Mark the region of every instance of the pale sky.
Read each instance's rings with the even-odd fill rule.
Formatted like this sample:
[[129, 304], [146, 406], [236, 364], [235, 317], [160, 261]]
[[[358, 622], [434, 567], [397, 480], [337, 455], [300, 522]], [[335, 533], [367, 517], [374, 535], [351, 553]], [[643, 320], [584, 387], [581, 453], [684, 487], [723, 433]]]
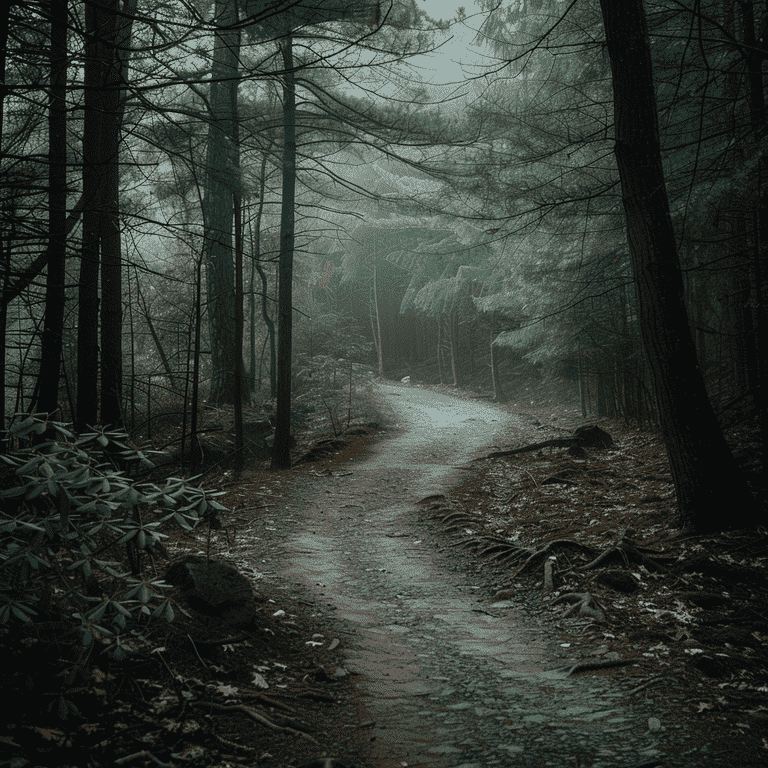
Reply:
[[463, 6], [469, 19], [465, 24], [453, 24], [448, 37], [453, 36], [437, 53], [429, 57], [424, 57], [424, 62], [419, 61], [419, 66], [423, 67], [423, 77], [425, 81], [437, 84], [463, 80], [461, 62], [478, 64], [481, 60], [478, 47], [470, 46], [481, 20], [481, 16], [475, 16], [478, 10], [473, 0], [417, 0], [417, 5], [435, 19], [448, 19], [455, 18], [457, 8]]

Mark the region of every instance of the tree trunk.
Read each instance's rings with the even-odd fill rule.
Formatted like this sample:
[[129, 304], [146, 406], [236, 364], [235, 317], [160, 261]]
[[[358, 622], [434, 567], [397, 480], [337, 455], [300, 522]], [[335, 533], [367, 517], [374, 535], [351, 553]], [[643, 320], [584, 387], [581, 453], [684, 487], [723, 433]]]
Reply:
[[451, 368], [453, 380], [453, 386], [458, 388], [461, 384], [461, 372], [459, 354], [460, 354], [459, 343], [459, 330], [458, 311], [453, 310], [448, 317], [450, 336]]
[[235, 177], [231, 88], [236, 87], [238, 71], [237, 43], [238, 39], [236, 6], [234, 0], [215, 0], [215, 23], [218, 28], [215, 35], [212, 75], [210, 90], [210, 107], [203, 203], [204, 227], [204, 254], [206, 265], [208, 310], [211, 356], [211, 386], [209, 402], [215, 405], [234, 403], [235, 377], [238, 353], [235, 342], [235, 297], [232, 232], [233, 220], [233, 197], [238, 181]]
[[[244, 385], [243, 346], [243, 225], [241, 195], [236, 189], [233, 200], [235, 227], [235, 327], [236, 365], [234, 383], [235, 460], [234, 465], [235, 480], [240, 479], [245, 460], [244, 451], [243, 418], [242, 406], [245, 389]], [[240, 155], [237, 92], [236, 80], [230, 90], [234, 140], [233, 154], [236, 168], [240, 168]], [[239, 30], [237, 49], [239, 57]]]
[[712, 531], [747, 522], [755, 511], [755, 503], [722, 434], [709, 401], [698, 364], [684, 301], [684, 292], [662, 166], [648, 32], [642, 0], [601, 0], [614, 88], [615, 151], [620, 175], [634, 277], [638, 294], [638, 310], [642, 339], [649, 362], [681, 518], [687, 530]]
[[508, 401], [508, 397], [501, 383], [499, 368], [499, 350], [493, 343], [496, 337], [497, 333], [496, 329], [492, 327], [490, 337], [491, 368], [493, 391], [494, 389], [494, 402], [504, 403]]
[[759, 148], [768, 131], [768, 119], [766, 107], [763, 72], [763, 62], [766, 58], [765, 41], [762, 30], [758, 39], [754, 15], [753, 2], [740, 1], [740, 5], [749, 83], [749, 100], [752, 135], [760, 157], [758, 165], [757, 191], [758, 205], [755, 217], [753, 259], [751, 275], [755, 293], [755, 314], [751, 340], [755, 353], [755, 401], [757, 405], [761, 436], [763, 470], [767, 467], [768, 461], [768, 367], [765, 361], [765, 339], [768, 332], [768, 311], [763, 300], [763, 280], [768, 271], [768, 160]]
[[381, 324], [378, 289], [376, 256], [374, 250], [373, 273], [373, 299], [375, 319], [375, 329], [374, 327], [378, 364], [378, 375], [383, 378], [384, 374], [383, 349], [382, 342]]
[[437, 314], [436, 318], [437, 330], [436, 353], [437, 360], [439, 381], [442, 386], [444, 382], [442, 359], [442, 318], [440, 314]]
[[174, 391], [178, 391], [178, 386], [176, 381], [169, 361], [152, 319], [150, 310], [142, 293], [140, 284], [137, 277], [136, 283], [137, 287], [137, 297], [143, 311], [144, 318], [146, 322], [152, 338], [161, 360], [162, 365], [171, 387]]
[[62, 336], [65, 302], [66, 214], [67, 158], [66, 76], [67, 70], [67, 0], [51, 0], [51, 62], [48, 125], [49, 153], [49, 189], [48, 246], [49, 256], [46, 284], [45, 312], [42, 338], [38, 409], [43, 412], [51, 414], [59, 409], [58, 399], [62, 354]]
[[[0, 341], [3, 345], [0, 349], [0, 434], [2, 438], [0, 442], [0, 453], [5, 453], [8, 447], [5, 432], [7, 424], [6, 393], [7, 348], [6, 344], [8, 304], [4, 302], [0, 306]], [[5, 241], [0, 231], [0, 257], [2, 261], [2, 268], [3, 294], [8, 290], [11, 258], [10, 247], [10, 242]]]
[[[106, 425], [121, 426], [123, 422], [122, 399], [122, 267], [119, 190], [119, 155], [122, 120], [122, 93], [127, 73], [125, 50], [131, 37], [131, 20], [118, 14], [119, 8], [118, 0], [105, 0], [105, 13], [112, 17], [110, 28], [114, 30], [114, 46], [108, 49], [109, 59], [105, 74], [105, 112], [102, 117], [104, 165], [103, 178], [104, 194], [100, 225], [101, 255], [101, 415], [101, 424]], [[135, 3], [126, 3], [126, 10], [130, 12]]]
[[[267, 328], [270, 348], [270, 367], [269, 371], [270, 383], [270, 397], [275, 398], [277, 394], [276, 363], [276, 348], [275, 327], [268, 310], [268, 282], [265, 272], [259, 263], [261, 256], [261, 227], [263, 214], [266, 177], [267, 154], [265, 150], [262, 158], [260, 177], [259, 201], [255, 223], [255, 233], [252, 237], [252, 265], [259, 275], [262, 287], [261, 303], [262, 313], [262, 318]], [[251, 287], [251, 351], [250, 372], [255, 385], [256, 374], [255, 331], [255, 290], [253, 284], [253, 272], [252, 270]]]
[[104, 154], [102, 125], [105, 112], [104, 85], [106, 81], [107, 51], [104, 41], [112, 39], [102, 5], [88, 3], [85, 7], [84, 115], [83, 134], [83, 196], [84, 202], [78, 295], [77, 370], [77, 402], [75, 420], [76, 429], [81, 432], [98, 421], [98, 348], [99, 302], [98, 295], [101, 218], [101, 206], [104, 195]]
[[291, 29], [287, 28], [286, 36], [280, 41], [285, 73], [283, 77], [283, 117], [284, 121], [283, 172], [280, 243], [278, 312], [278, 340], [276, 420], [271, 469], [290, 468], [291, 387], [292, 325], [292, 284], [294, 233], [294, 213], [296, 170], [296, 110]]
[[203, 257], [202, 254], [197, 261], [196, 269], [195, 292], [194, 321], [195, 325], [194, 330], [193, 361], [191, 407], [190, 430], [190, 449], [193, 465], [197, 463], [201, 454], [198, 431], [199, 393], [202, 321], [202, 287]]

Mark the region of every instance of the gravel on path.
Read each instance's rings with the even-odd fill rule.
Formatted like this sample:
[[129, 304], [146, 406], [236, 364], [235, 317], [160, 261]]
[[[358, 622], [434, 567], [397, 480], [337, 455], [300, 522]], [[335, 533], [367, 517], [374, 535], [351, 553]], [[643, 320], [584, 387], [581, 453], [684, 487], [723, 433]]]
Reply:
[[342, 631], [347, 670], [355, 682], [361, 728], [350, 728], [346, 743], [338, 743], [337, 759], [371, 768], [477, 768], [522, 766], [651, 768], [661, 764], [665, 753], [676, 754], [676, 766], [706, 765], [706, 745], [688, 743], [684, 724], [664, 726], [657, 718], [652, 696], [631, 701], [619, 678], [597, 674], [569, 678], [563, 670], [575, 648], [562, 648], [560, 639], [517, 599], [492, 603], [481, 577], [468, 577], [461, 560], [448, 550], [438, 551], [431, 526], [417, 502], [427, 496], [446, 493], [458, 481], [467, 462], [496, 444], [507, 444], [530, 429], [523, 418], [486, 403], [447, 396], [414, 387], [380, 384], [379, 390], [396, 416], [392, 436], [373, 445], [367, 458], [320, 472], [286, 473], [282, 480], [281, 539], [275, 555], [257, 567], [270, 570], [270, 577], [312, 595]]

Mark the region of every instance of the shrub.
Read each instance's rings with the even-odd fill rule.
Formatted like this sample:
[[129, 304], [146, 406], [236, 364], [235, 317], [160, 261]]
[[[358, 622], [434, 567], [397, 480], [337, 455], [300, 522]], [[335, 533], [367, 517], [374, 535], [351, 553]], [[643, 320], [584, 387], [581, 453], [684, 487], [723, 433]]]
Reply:
[[172, 622], [175, 611], [165, 591], [170, 587], [154, 573], [154, 556], [161, 551], [162, 527], [172, 522], [189, 531], [202, 520], [211, 519], [224, 507], [214, 500], [218, 494], [192, 485], [193, 480], [168, 477], [162, 485], [132, 479], [130, 470], [154, 466], [144, 453], [128, 444], [128, 435], [120, 430], [97, 429], [77, 437], [66, 424], [31, 415], [11, 427], [7, 434], [10, 450], [0, 458], [7, 465], [0, 478], [0, 637], [46, 621], [65, 622], [79, 646], [81, 662], [97, 641], [114, 659], [124, 658], [138, 635], [127, 631], [138, 618], [161, 617]]

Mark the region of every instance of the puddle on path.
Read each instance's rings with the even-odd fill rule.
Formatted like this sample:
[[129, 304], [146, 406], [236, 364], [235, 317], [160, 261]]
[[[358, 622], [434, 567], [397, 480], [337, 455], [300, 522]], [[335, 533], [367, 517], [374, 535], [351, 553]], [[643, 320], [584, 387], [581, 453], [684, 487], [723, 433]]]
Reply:
[[351, 632], [346, 639], [347, 668], [357, 674], [354, 679], [372, 726], [370, 754], [359, 757], [369, 768], [485, 768], [489, 766], [561, 766], [569, 768], [640, 765], [659, 755], [657, 734], [648, 731], [648, 712], [618, 703], [624, 696], [608, 678], [563, 679], [549, 671], [565, 663], [534, 619], [509, 602], [492, 605], [479, 599], [466, 578], [420, 537], [424, 532], [415, 502], [427, 495], [443, 492], [457, 481], [456, 465], [466, 462], [480, 449], [508, 439], [515, 419], [487, 405], [438, 395], [423, 390], [381, 386], [392, 398], [403, 432], [378, 444], [369, 460], [346, 466], [352, 475], [322, 478], [310, 488], [294, 487], [291, 502], [293, 513], [305, 519], [287, 543], [281, 577], [301, 585], [329, 604]]

